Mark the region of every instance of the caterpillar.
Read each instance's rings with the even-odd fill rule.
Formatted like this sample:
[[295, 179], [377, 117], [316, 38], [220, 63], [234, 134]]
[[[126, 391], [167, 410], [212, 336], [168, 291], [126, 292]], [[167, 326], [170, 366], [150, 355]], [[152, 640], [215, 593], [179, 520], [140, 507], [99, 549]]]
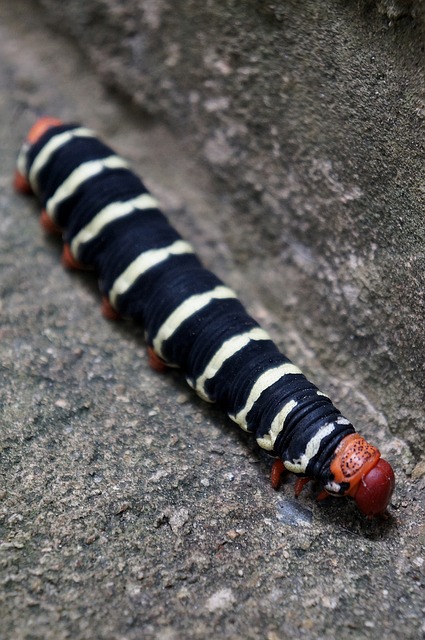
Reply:
[[14, 184], [19, 192], [36, 194], [42, 206], [41, 223], [47, 231], [61, 234], [64, 243], [62, 261], [69, 268], [94, 268], [99, 278], [103, 314], [109, 318], [126, 317], [143, 324], [150, 363], [157, 370], [180, 367], [190, 387], [204, 400], [218, 403], [238, 426], [253, 435], [259, 446], [277, 458], [272, 468], [272, 484], [277, 489], [284, 472], [293, 472], [298, 478], [294, 488], [297, 496], [308, 481], [315, 480], [321, 488], [318, 498], [348, 496], [354, 499], [360, 511], [368, 517], [385, 515], [395, 484], [393, 469], [381, 456], [378, 449], [363, 438], [325, 395], [280, 351], [266, 332], [246, 311], [234, 292], [200, 262], [193, 249], [170, 224], [154, 198], [124, 160], [101, 141], [93, 131], [78, 124], [65, 124], [55, 118], [43, 117], [32, 127], [18, 155]]

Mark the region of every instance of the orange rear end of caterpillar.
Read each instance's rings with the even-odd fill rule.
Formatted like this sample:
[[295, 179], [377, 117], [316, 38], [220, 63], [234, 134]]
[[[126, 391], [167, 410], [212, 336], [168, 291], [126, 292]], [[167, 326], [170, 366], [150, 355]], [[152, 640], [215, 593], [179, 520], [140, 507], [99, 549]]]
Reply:
[[[46, 116], [40, 118], [31, 128], [26, 138], [26, 144], [32, 145], [38, 141], [44, 133], [50, 129], [51, 127], [60, 125], [63, 123], [59, 119], [52, 117]], [[15, 171], [13, 184], [16, 191], [26, 194], [31, 194], [33, 190], [29, 181], [17, 168]]]

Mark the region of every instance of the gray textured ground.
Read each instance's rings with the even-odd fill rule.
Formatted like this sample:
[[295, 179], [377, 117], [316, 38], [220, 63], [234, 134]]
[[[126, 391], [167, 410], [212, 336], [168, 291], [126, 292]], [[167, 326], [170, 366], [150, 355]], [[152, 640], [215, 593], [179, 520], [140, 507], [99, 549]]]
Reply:
[[[0, 638], [7, 640], [47, 640], [224, 638], [311, 639], [421, 638], [424, 633], [424, 469], [412, 457], [403, 441], [390, 435], [385, 420], [362, 389], [318, 366], [314, 351], [290, 322], [272, 316], [264, 305], [254, 276], [248, 282], [236, 268], [210, 213], [225, 206], [209, 176], [160, 123], [140, 118], [104, 92], [73, 48], [44, 29], [26, 3], [15, 0], [0, 5], [0, 93], [1, 153], [0, 164], [1, 371], [0, 552]], [[291, 482], [276, 495], [268, 483], [269, 460], [217, 411], [194, 397], [177, 374], [157, 375], [147, 368], [142, 332], [124, 324], [109, 324], [100, 318], [95, 282], [89, 276], [69, 274], [59, 264], [60, 247], [39, 230], [34, 201], [13, 194], [10, 184], [13, 165], [21, 139], [37, 116], [44, 111], [92, 125], [135, 164], [180, 229], [196, 243], [205, 260], [243, 294], [243, 299], [299, 364], [314, 375], [315, 381], [338, 398], [346, 413], [375, 432], [374, 439], [396, 468], [398, 485], [388, 523], [365, 522], [347, 501], [316, 504], [308, 491], [294, 503]]]

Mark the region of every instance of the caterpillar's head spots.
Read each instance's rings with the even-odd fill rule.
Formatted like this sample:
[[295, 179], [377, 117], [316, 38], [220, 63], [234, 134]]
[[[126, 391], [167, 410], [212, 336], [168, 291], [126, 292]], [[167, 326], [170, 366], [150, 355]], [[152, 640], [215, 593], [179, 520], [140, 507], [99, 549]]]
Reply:
[[344, 491], [344, 495], [348, 495], [354, 498], [360, 510], [369, 517], [384, 514], [388, 505], [394, 489], [395, 481], [393, 470], [388, 462], [380, 458], [380, 451], [357, 434], [351, 434], [343, 439], [337, 448], [330, 467], [335, 483], [349, 487]]

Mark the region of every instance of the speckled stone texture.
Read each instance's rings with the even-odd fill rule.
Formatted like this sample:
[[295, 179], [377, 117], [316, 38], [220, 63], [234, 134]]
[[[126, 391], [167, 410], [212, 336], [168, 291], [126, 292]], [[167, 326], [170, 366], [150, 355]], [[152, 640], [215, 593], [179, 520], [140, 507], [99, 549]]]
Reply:
[[[45, 3], [45, 12], [31, 0], [0, 1], [0, 640], [287, 640], [291, 638], [335, 640], [418, 640], [424, 633], [425, 465], [416, 453], [421, 447], [421, 310], [423, 231], [420, 209], [421, 134], [420, 13], [413, 13], [417, 3], [306, 2], [280, 3], [227, 2]], [[67, 273], [60, 265], [60, 242], [45, 236], [37, 223], [38, 204], [13, 192], [11, 181], [18, 147], [37, 116], [48, 113], [93, 127], [133, 164], [179, 230], [194, 243], [203, 260], [241, 294], [249, 309], [293, 359], [379, 447], [396, 469], [397, 485], [387, 522], [366, 521], [349, 500], [316, 502], [309, 487], [295, 501], [293, 478], [276, 493], [269, 483], [270, 459], [216, 408], [197, 399], [176, 371], [162, 377], [148, 368], [142, 327], [102, 320], [96, 280], [91, 273]], [[82, 53], [56, 31], [77, 35]], [[99, 75], [115, 88], [111, 95], [99, 82]]]
[[352, 378], [366, 391], [372, 404], [384, 415], [390, 431], [407, 439], [419, 454], [424, 440], [425, 279], [424, 218], [424, 106], [423, 29], [425, 12], [423, 2], [348, 2], [337, 0], [298, 2], [183, 0], [177, 4], [168, 0], [71, 0], [64, 4], [49, 0], [40, 0], [47, 20], [74, 38], [103, 81], [145, 112], [165, 119], [187, 147], [217, 178], [216, 188], [227, 205], [213, 214], [245, 277], [253, 279], [269, 307], [283, 318], [289, 316], [312, 345], [319, 359], [337, 375]]

